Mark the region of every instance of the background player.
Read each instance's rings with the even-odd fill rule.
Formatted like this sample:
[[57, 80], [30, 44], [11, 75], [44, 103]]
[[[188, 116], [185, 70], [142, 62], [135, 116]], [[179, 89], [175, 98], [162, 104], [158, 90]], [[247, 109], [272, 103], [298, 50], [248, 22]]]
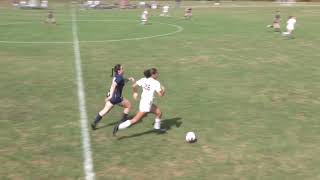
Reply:
[[188, 8], [185, 10], [185, 15], [183, 16], [187, 19], [191, 19], [192, 15], [192, 8]]
[[55, 24], [56, 26], [56, 19], [54, 17], [53, 11], [49, 11], [48, 13], [47, 20], [46, 18], [45, 23], [50, 24], [48, 23], [52, 24]]
[[286, 29], [287, 27], [287, 32], [283, 32], [283, 35], [290, 37], [293, 37], [293, 32], [295, 28], [296, 21], [296, 17], [292, 16], [289, 16], [287, 23]]
[[279, 32], [280, 32], [280, 19], [281, 19], [280, 15], [280, 11], [276, 11], [276, 14], [273, 20], [272, 25], [270, 25], [266, 26], [274, 29], [274, 31]]
[[147, 9], [145, 9], [142, 14], [141, 17], [141, 22], [144, 26], [148, 21], [148, 13]]

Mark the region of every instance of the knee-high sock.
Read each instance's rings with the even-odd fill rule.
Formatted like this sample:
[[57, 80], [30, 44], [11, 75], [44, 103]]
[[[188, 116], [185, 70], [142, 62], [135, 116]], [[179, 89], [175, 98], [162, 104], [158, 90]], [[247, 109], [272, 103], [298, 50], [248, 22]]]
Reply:
[[156, 118], [155, 121], [154, 125], [154, 129], [160, 129], [161, 127], [161, 119]]
[[99, 123], [99, 122], [102, 118], [102, 116], [98, 113], [94, 121], [94, 123], [95, 125]]

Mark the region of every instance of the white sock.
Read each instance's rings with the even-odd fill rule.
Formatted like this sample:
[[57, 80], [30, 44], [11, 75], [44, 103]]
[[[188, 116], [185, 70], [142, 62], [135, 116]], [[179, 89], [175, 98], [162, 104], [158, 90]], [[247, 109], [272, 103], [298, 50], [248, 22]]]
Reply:
[[130, 126], [131, 125], [131, 121], [130, 120], [126, 120], [126, 121], [120, 124], [119, 126], [119, 130], [125, 129], [126, 128]]
[[161, 120], [157, 118], [156, 117], [154, 125], [154, 129], [160, 129], [161, 127]]

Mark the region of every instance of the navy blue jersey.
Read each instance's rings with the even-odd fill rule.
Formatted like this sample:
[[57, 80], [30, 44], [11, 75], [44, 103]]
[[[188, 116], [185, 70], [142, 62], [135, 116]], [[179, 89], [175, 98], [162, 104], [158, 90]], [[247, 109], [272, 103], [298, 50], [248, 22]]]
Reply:
[[115, 75], [113, 79], [117, 84], [117, 85], [114, 91], [112, 98], [121, 98], [122, 96], [122, 91], [125, 84], [125, 83], [124, 79], [122, 75]]

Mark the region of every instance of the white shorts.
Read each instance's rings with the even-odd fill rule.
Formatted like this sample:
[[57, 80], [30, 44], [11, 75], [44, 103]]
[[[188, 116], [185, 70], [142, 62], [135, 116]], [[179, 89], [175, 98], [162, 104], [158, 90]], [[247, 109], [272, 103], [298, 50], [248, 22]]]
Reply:
[[141, 99], [140, 102], [139, 107], [139, 111], [142, 112], [150, 112], [152, 107], [153, 102], [148, 100], [145, 100]]

